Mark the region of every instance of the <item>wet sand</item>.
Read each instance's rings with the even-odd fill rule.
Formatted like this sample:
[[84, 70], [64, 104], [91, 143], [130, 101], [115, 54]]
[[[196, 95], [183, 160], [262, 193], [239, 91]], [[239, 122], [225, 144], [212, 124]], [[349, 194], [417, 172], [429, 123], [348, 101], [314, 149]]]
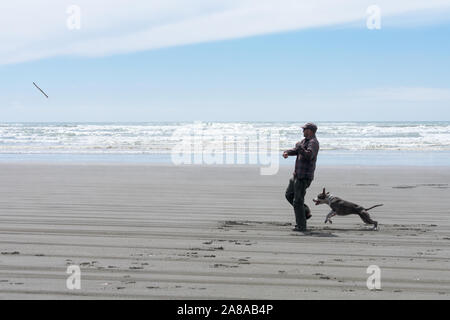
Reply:
[[[308, 190], [306, 198], [314, 216], [308, 221], [310, 235], [301, 235], [291, 231], [295, 215], [283, 195], [293, 168], [283, 166], [276, 176], [261, 176], [257, 167], [186, 166], [105, 164], [2, 164], [0, 170], [0, 299], [13, 299], [271, 299], [450, 299], [450, 168], [412, 167], [320, 167], [316, 179]], [[379, 222], [380, 231], [372, 231], [356, 216], [334, 217], [332, 225], [322, 223], [330, 209], [325, 205], [313, 207], [312, 200], [324, 186], [334, 195], [368, 207], [382, 202], [384, 206], [370, 211], [372, 218]], [[81, 270], [81, 290], [69, 290], [66, 286], [68, 265], [79, 265]], [[368, 290], [366, 268], [375, 264], [381, 268], [381, 290]]]

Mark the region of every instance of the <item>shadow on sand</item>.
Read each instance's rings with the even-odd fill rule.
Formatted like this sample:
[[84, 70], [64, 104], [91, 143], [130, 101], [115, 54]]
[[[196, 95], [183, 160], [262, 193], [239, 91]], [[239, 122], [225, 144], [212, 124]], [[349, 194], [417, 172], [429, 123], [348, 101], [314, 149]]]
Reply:
[[313, 231], [309, 231], [303, 232], [297, 233], [299, 232], [295, 232], [294, 235], [301, 236], [321, 237], [338, 237], [338, 236], [330, 232], [326, 232], [315, 230]]
[[378, 231], [371, 228], [332, 228], [326, 227], [320, 230], [325, 231], [342, 232], [371, 232]]

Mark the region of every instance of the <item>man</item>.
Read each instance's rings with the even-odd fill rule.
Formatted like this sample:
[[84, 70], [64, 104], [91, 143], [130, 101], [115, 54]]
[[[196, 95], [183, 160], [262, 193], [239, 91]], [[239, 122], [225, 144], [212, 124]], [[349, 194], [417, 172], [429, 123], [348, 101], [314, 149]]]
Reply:
[[297, 156], [293, 176], [290, 180], [286, 193], [286, 198], [293, 207], [294, 209], [296, 221], [296, 225], [293, 231], [306, 231], [306, 220], [312, 217], [308, 206], [304, 204], [304, 199], [307, 189], [314, 178], [314, 173], [316, 165], [317, 156], [319, 151], [319, 143], [316, 137], [317, 126], [312, 123], [307, 123], [302, 128], [305, 139], [300, 142], [298, 142], [294, 148], [283, 152], [283, 157], [286, 158], [289, 156]]

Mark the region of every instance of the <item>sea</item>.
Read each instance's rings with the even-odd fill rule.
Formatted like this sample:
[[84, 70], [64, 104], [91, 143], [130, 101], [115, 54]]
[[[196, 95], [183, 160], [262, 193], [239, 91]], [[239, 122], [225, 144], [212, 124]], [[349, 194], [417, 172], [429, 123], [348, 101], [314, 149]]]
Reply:
[[[294, 147], [295, 143], [303, 138], [301, 126], [305, 121], [291, 122], [206, 122], [197, 121], [193, 122], [73, 123], [0, 123], [0, 162], [70, 162], [169, 163], [173, 163], [173, 153], [182, 150], [197, 153], [231, 154], [246, 155], [249, 160], [252, 154], [275, 152], [281, 158], [282, 151]], [[317, 138], [320, 142], [319, 165], [396, 166], [450, 166], [450, 121], [420, 122], [330, 122], [315, 122], [318, 126]], [[232, 164], [232, 157], [223, 157], [231, 161], [219, 161], [218, 164]], [[292, 161], [280, 161], [280, 165], [292, 165]], [[237, 162], [240, 164], [255, 164], [250, 161]], [[199, 161], [190, 164], [205, 164]]]

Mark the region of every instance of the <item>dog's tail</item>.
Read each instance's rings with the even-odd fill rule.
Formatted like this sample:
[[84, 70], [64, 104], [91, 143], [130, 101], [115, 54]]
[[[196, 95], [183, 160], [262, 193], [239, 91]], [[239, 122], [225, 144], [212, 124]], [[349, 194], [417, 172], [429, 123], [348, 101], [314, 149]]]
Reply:
[[365, 208], [366, 211], [368, 211], [374, 208], [379, 207], [384, 205], [382, 204], [377, 204], [379, 205], [375, 205], [369, 208]]

